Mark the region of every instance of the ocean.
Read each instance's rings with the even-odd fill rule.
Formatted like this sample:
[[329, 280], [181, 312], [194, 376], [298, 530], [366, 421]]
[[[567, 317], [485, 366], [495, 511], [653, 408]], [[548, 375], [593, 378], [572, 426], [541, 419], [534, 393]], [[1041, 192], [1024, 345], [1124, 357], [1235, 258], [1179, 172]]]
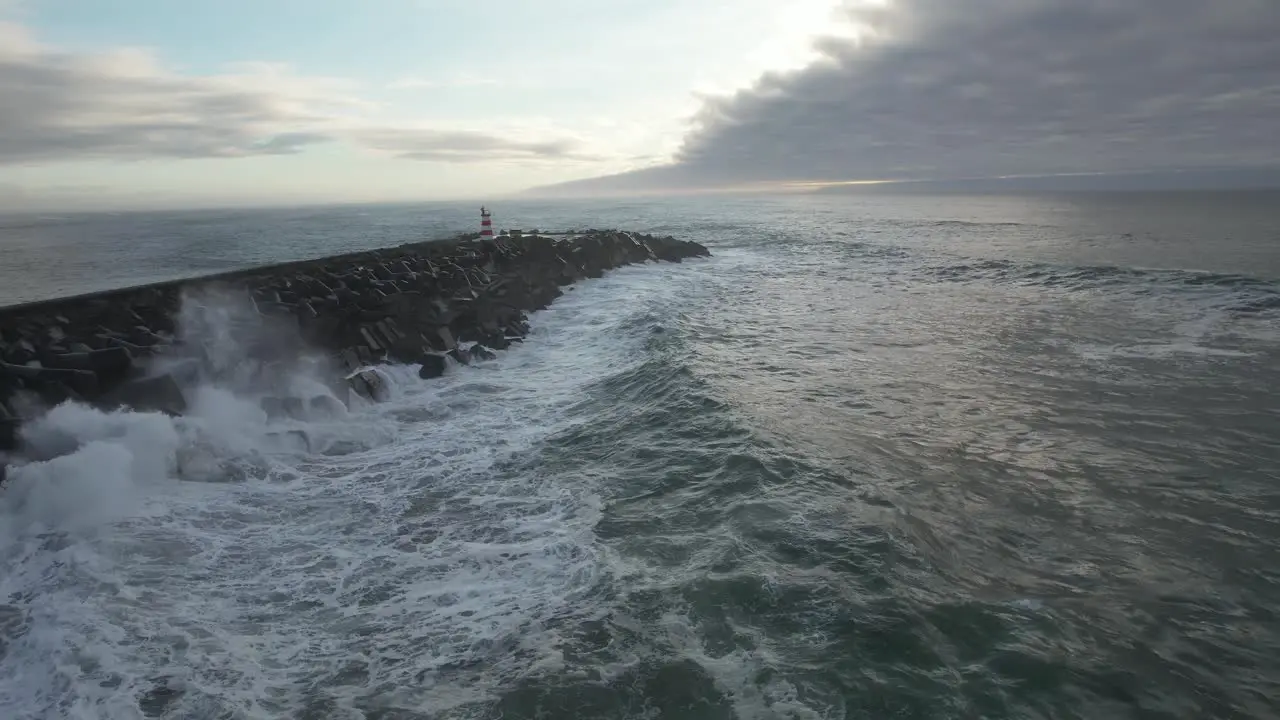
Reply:
[[[536, 718], [840, 719], [844, 718], [1273, 718], [1280, 708], [1280, 192], [994, 196], [795, 195], [500, 204], [493, 207], [497, 227], [632, 229], [701, 241], [714, 257], [672, 265], [631, 266], [582, 284], [531, 319], [531, 337], [494, 360], [422, 382], [412, 367], [385, 368], [394, 398], [332, 420], [270, 424], [243, 389], [202, 387], [185, 419], [60, 406], [30, 431], [60, 457], [12, 469], [0, 496], [0, 718], [369, 719]], [[0, 218], [0, 304], [473, 231], [479, 208], [429, 205]], [[284, 441], [302, 430], [312, 448]]]

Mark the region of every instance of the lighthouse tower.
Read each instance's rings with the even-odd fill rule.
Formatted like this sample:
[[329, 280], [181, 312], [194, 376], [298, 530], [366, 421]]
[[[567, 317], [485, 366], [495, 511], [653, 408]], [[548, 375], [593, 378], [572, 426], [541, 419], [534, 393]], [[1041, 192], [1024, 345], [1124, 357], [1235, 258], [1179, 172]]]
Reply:
[[483, 206], [481, 209], [481, 239], [493, 239], [493, 234], [490, 212]]

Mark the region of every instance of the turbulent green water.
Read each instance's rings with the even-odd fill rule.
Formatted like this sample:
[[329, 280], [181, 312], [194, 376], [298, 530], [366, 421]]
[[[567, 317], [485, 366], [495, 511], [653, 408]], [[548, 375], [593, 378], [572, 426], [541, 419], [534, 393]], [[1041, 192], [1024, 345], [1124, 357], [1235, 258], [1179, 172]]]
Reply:
[[[5, 717], [366, 718], [1262, 718], [1280, 714], [1280, 491], [1280, 417], [1280, 213], [1276, 195], [1123, 195], [1007, 198], [755, 198], [621, 204], [512, 206], [525, 225], [642, 227], [707, 243], [715, 257], [679, 265], [633, 267], [581, 285], [535, 319], [533, 337], [497, 361], [422, 384], [410, 369], [391, 371], [399, 395], [389, 404], [303, 425], [321, 452], [302, 454], [254, 415], [248, 392], [204, 388], [195, 418], [181, 421], [65, 409], [37, 431], [99, 440], [48, 464], [23, 466], [2, 501], [0, 710]], [[412, 226], [403, 209], [368, 210], [394, 226]], [[193, 452], [222, 470], [194, 478]], [[266, 215], [227, 217], [239, 227]]]

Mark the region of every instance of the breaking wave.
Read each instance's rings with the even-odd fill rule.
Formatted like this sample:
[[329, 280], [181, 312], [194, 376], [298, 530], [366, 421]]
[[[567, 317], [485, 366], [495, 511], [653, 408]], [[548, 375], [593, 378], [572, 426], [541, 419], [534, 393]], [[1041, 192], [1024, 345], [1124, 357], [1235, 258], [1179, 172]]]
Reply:
[[[554, 621], [600, 612], [583, 598], [600, 592], [611, 571], [592, 537], [600, 506], [594, 478], [545, 472], [537, 452], [543, 440], [583, 420], [573, 411], [583, 387], [626, 368], [633, 345], [604, 335], [624, 305], [580, 300], [571, 295], [538, 317], [529, 342], [494, 360], [422, 384], [413, 368], [382, 368], [393, 395], [386, 403], [343, 406], [306, 357], [285, 368], [249, 367], [233, 361], [246, 337], [235, 303], [189, 303], [184, 312], [185, 347], [204, 347], [215, 373], [188, 375], [189, 415], [175, 418], [155, 413], [106, 412], [67, 403], [25, 426], [26, 453], [14, 463], [0, 506], [0, 557], [8, 570], [0, 584], [0, 715], [7, 717], [275, 717], [304, 708], [300, 717], [333, 717], [377, 707], [425, 707], [436, 713], [486, 700], [496, 687], [560, 658]], [[261, 400], [283, 392], [334, 399], [313, 416], [272, 417]], [[175, 354], [159, 361], [170, 372], [191, 360]]]

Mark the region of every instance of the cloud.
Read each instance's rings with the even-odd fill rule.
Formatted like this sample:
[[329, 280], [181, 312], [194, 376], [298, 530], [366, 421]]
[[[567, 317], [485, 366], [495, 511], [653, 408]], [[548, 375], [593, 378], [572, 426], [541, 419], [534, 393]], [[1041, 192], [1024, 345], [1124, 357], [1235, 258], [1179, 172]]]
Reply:
[[243, 62], [222, 75], [184, 76], [165, 70], [150, 53], [132, 48], [92, 54], [63, 52], [40, 45], [17, 25], [0, 23], [0, 165], [78, 160], [112, 160], [222, 158], [296, 154], [321, 143], [339, 141], [410, 160], [468, 163], [488, 161], [592, 161], [596, 158], [581, 151], [577, 141], [547, 129], [504, 132], [422, 127], [373, 117], [376, 106], [354, 95], [350, 84], [337, 79], [296, 76], [285, 66]]
[[298, 152], [304, 146], [326, 140], [325, 134], [307, 129], [325, 122], [312, 106], [343, 101], [332, 92], [333, 81], [300, 79], [265, 67], [246, 68], [246, 75], [179, 76], [163, 70], [147, 52], [128, 49], [92, 54], [69, 54], [41, 46], [15, 25], [0, 25], [0, 163], [96, 158], [114, 159], [227, 157]]
[[358, 130], [349, 133], [352, 140], [369, 148], [390, 153], [397, 157], [413, 160], [457, 162], [505, 161], [596, 161], [602, 158], [582, 152], [578, 141], [568, 138], [529, 140], [476, 131], [417, 128], [379, 128]]
[[765, 75], [747, 90], [705, 101], [672, 165], [606, 180], [601, 187], [636, 188], [660, 184], [689, 186], [781, 180], [947, 178], [1085, 172], [1117, 172], [1280, 163], [1280, 1], [1261, 0], [899, 0], [877, 4], [848, 1], [849, 19], [870, 31], [857, 39], [827, 39], [817, 43], [823, 59], [797, 72]]

